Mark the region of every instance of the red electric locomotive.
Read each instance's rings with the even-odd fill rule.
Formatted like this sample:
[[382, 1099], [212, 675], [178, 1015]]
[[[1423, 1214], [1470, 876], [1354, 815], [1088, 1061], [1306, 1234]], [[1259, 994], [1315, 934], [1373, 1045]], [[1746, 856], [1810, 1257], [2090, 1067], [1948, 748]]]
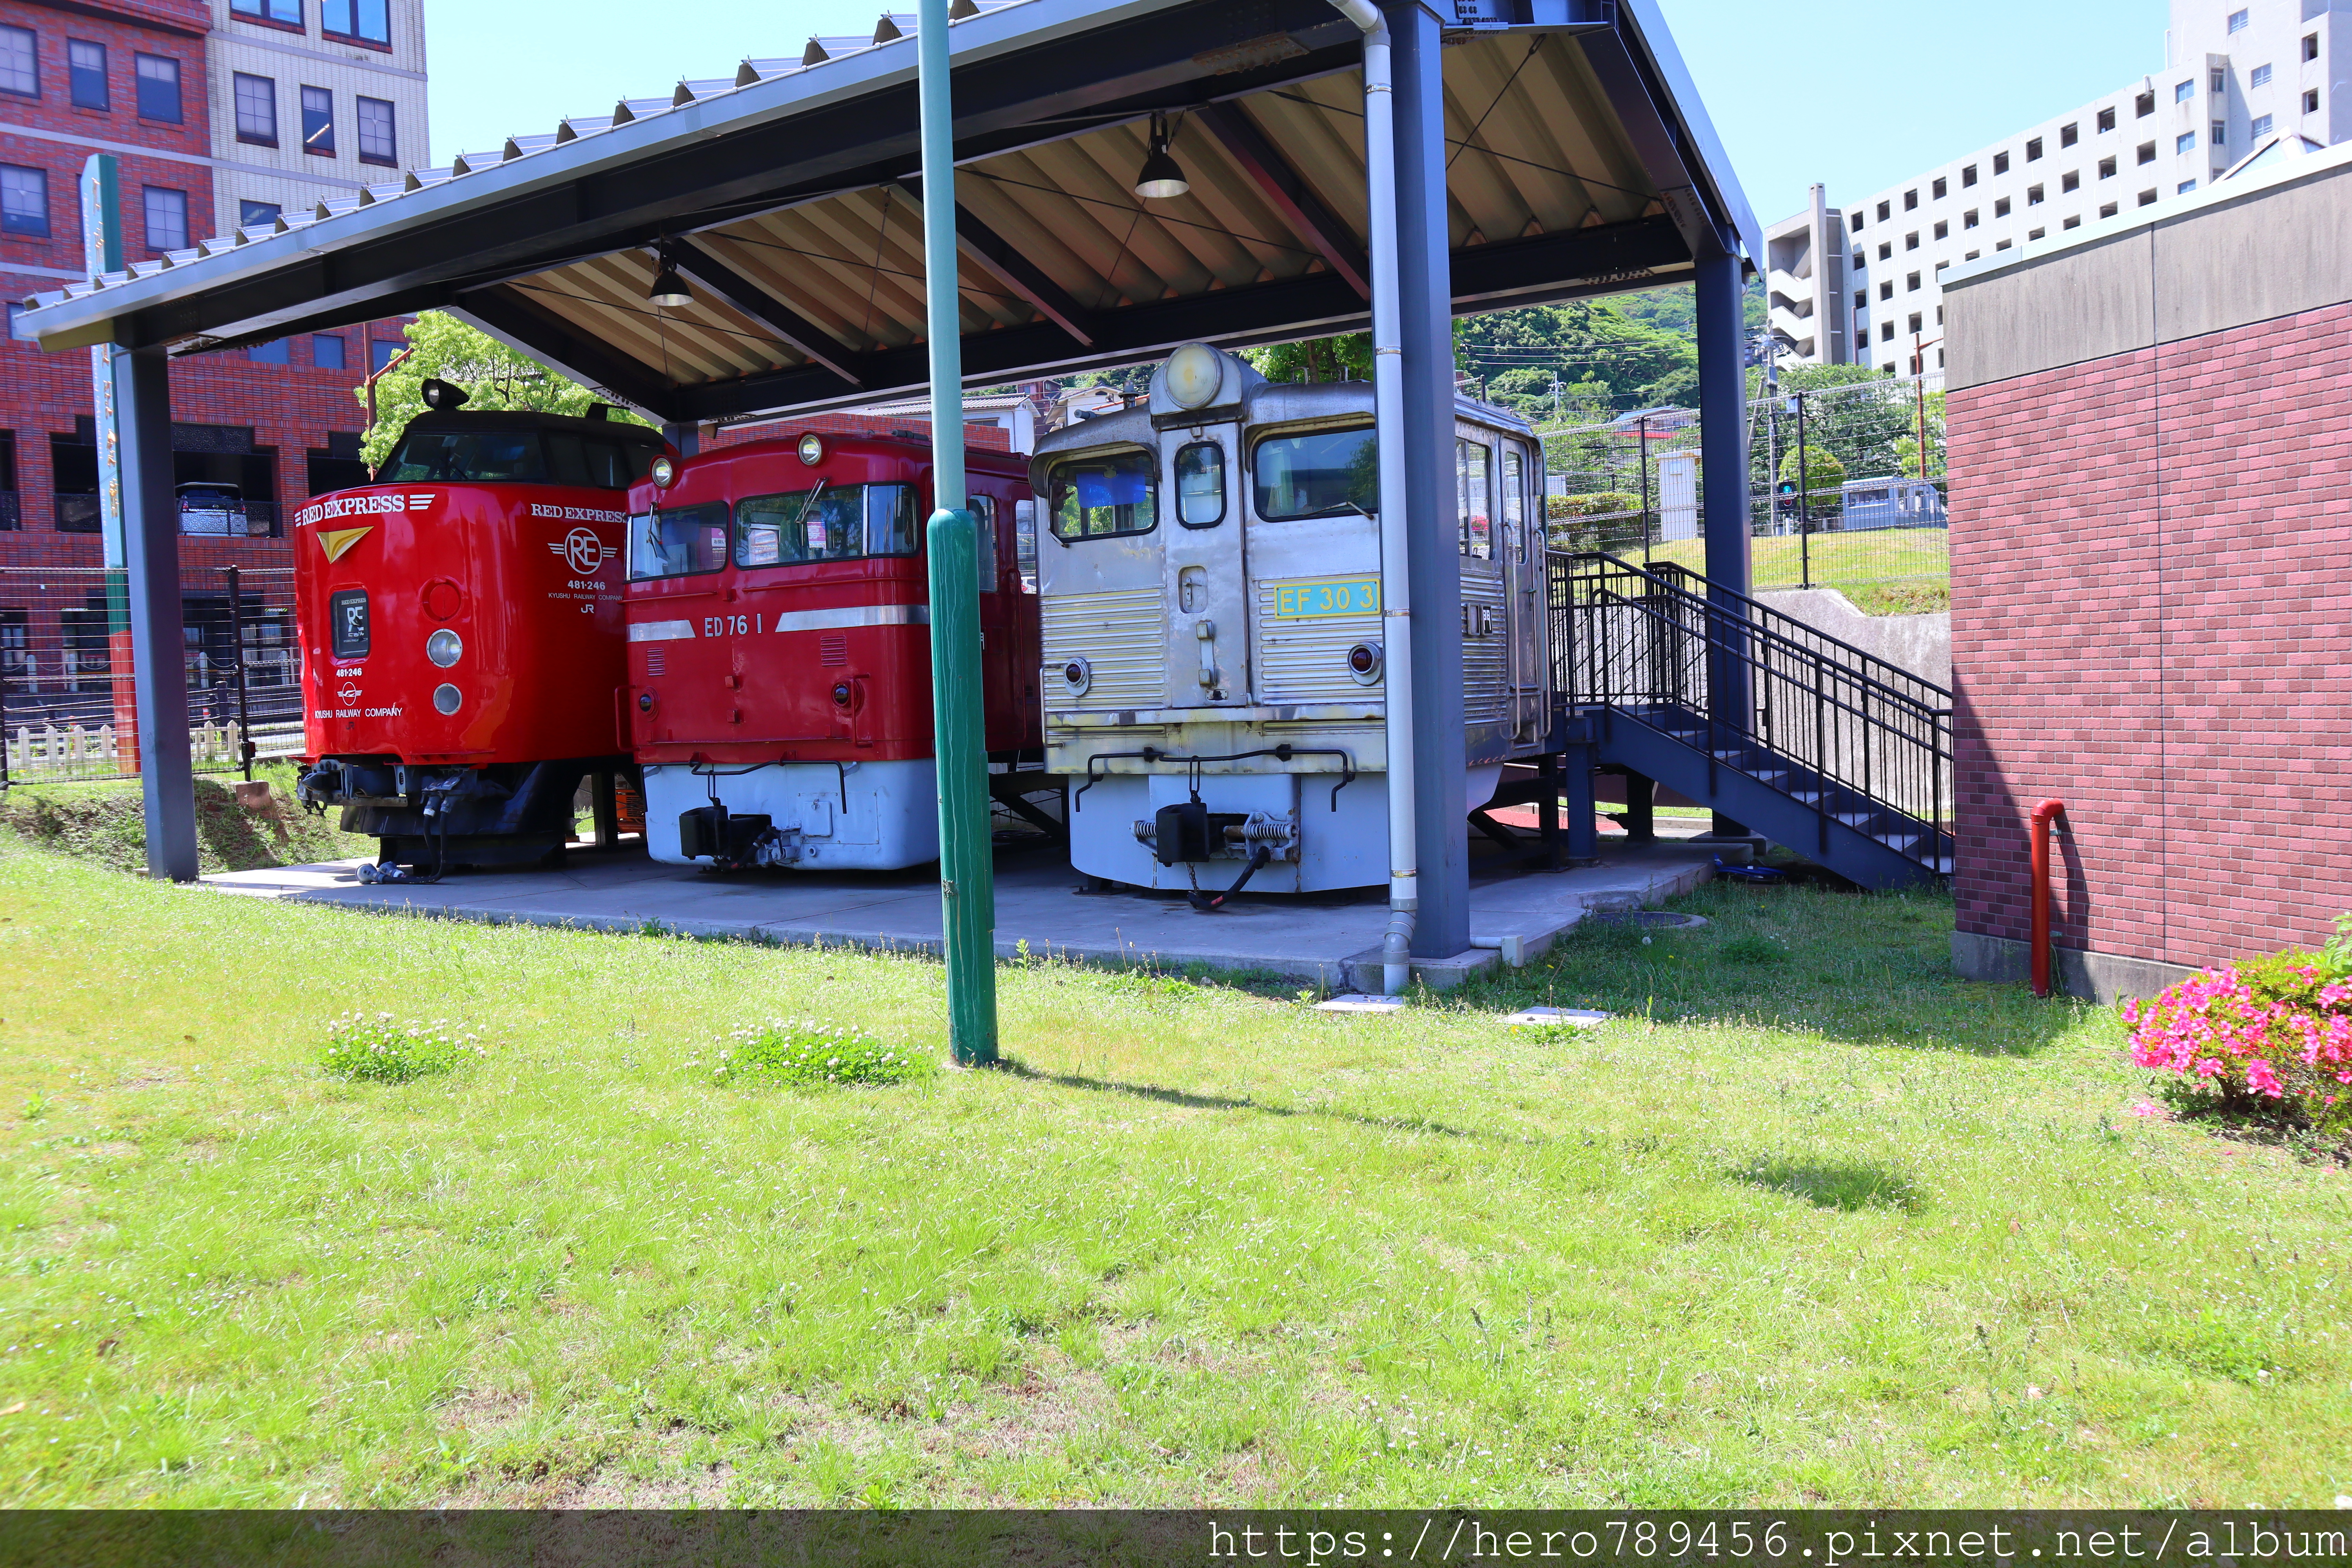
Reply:
[[[895, 869], [934, 860], [939, 852], [925, 531], [933, 504], [929, 442], [810, 434], [719, 450], [656, 469], [631, 495], [627, 605], [633, 748], [644, 777], [648, 850], [656, 860], [733, 868]], [[975, 448], [967, 452], [968, 498], [979, 523], [986, 728], [997, 798], [1040, 826], [1059, 826], [1021, 801], [1021, 791], [1048, 784], [1033, 767], [1041, 758], [1034, 507], [1023, 457]]]
[[639, 425], [530, 412], [463, 412], [461, 390], [428, 381], [428, 411], [412, 419], [373, 484], [317, 498], [295, 515], [298, 623], [303, 652], [307, 766], [299, 795], [311, 806], [341, 805], [345, 829], [379, 837], [383, 855], [368, 880], [437, 876], [451, 865], [515, 865], [558, 854], [572, 832], [574, 799], [583, 777], [630, 771], [615, 703], [625, 677], [620, 561], [627, 491], [666, 451], [660, 434]]

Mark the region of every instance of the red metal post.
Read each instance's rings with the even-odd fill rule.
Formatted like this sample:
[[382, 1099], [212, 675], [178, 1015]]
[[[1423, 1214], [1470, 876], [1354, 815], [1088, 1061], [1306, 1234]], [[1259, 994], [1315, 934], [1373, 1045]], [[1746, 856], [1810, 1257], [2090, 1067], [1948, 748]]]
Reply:
[[2032, 986], [2035, 995], [2045, 998], [2053, 994], [2050, 878], [2050, 839], [2053, 819], [2065, 812], [2063, 802], [2046, 798], [2032, 811], [2030, 834], [2032, 889], [2030, 909]]

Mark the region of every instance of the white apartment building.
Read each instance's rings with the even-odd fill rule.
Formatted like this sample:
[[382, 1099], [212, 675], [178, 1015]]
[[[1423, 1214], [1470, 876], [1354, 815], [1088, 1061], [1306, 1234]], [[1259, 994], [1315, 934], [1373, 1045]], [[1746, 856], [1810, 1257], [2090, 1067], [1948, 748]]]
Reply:
[[281, 210], [310, 207], [327, 195], [347, 195], [428, 163], [424, 0], [210, 0], [214, 21], [207, 41], [216, 233], [272, 221]]
[[1813, 184], [1808, 209], [1766, 230], [1769, 328], [1790, 354], [1806, 363], [1842, 364], [1853, 362], [1846, 300], [1850, 274], [1843, 215], [1826, 205], [1824, 186]]
[[[2352, 0], [2172, 0], [2167, 68], [1827, 214], [1844, 224], [1851, 361], [1896, 374], [1941, 366], [1941, 275], [1949, 268], [2204, 188], [2259, 153], [2327, 147], [2352, 138]], [[1817, 325], [1833, 294], [1828, 276], [1837, 259], [1825, 245], [1797, 242], [1822, 229], [1809, 211], [1768, 230], [1772, 327], [1793, 359], [1837, 363], [1837, 336]], [[1788, 236], [1788, 271], [1773, 237]], [[1811, 300], [1810, 321], [1796, 307]]]

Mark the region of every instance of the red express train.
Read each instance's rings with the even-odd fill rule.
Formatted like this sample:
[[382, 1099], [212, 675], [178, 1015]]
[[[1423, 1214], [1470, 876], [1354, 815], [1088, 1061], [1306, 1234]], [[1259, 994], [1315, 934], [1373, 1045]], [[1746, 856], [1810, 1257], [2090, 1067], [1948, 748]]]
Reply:
[[[651, 480], [631, 491], [627, 601], [629, 707], [645, 790], [647, 847], [656, 860], [733, 868], [893, 869], [921, 864], [939, 855], [925, 530], [933, 504], [929, 442], [805, 434], [656, 465]], [[973, 448], [967, 453], [969, 502], [979, 521], [987, 745], [1002, 771], [1035, 758], [1042, 742], [1034, 503], [1023, 457]]]
[[616, 701], [625, 679], [621, 557], [627, 492], [667, 450], [660, 434], [639, 425], [530, 412], [465, 412], [458, 389], [435, 381], [425, 386], [430, 410], [412, 420], [372, 485], [322, 496], [296, 513], [297, 616], [302, 647], [308, 759], [299, 793], [308, 805], [342, 806], [344, 827], [382, 840], [379, 880], [437, 876], [451, 866], [531, 864], [559, 853], [573, 830], [573, 803], [583, 778], [630, 771]]

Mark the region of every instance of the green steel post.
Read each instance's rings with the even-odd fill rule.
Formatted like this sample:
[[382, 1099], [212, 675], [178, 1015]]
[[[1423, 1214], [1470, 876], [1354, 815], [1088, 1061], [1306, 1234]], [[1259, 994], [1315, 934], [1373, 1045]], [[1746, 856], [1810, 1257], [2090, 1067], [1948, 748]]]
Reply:
[[925, 262], [935, 505], [927, 528], [943, 914], [951, 1058], [961, 1066], [988, 1066], [997, 1060], [992, 853], [982, 687], [977, 538], [972, 514], [966, 509], [956, 200], [949, 45], [949, 0], [919, 0], [917, 13]]
[[[119, 351], [110, 343], [92, 347], [95, 443], [99, 471], [98, 490], [110, 637], [127, 637], [130, 629], [120, 454], [113, 360]], [[80, 183], [86, 269], [92, 277], [123, 268], [118, 159], [101, 153], [86, 159]]]

